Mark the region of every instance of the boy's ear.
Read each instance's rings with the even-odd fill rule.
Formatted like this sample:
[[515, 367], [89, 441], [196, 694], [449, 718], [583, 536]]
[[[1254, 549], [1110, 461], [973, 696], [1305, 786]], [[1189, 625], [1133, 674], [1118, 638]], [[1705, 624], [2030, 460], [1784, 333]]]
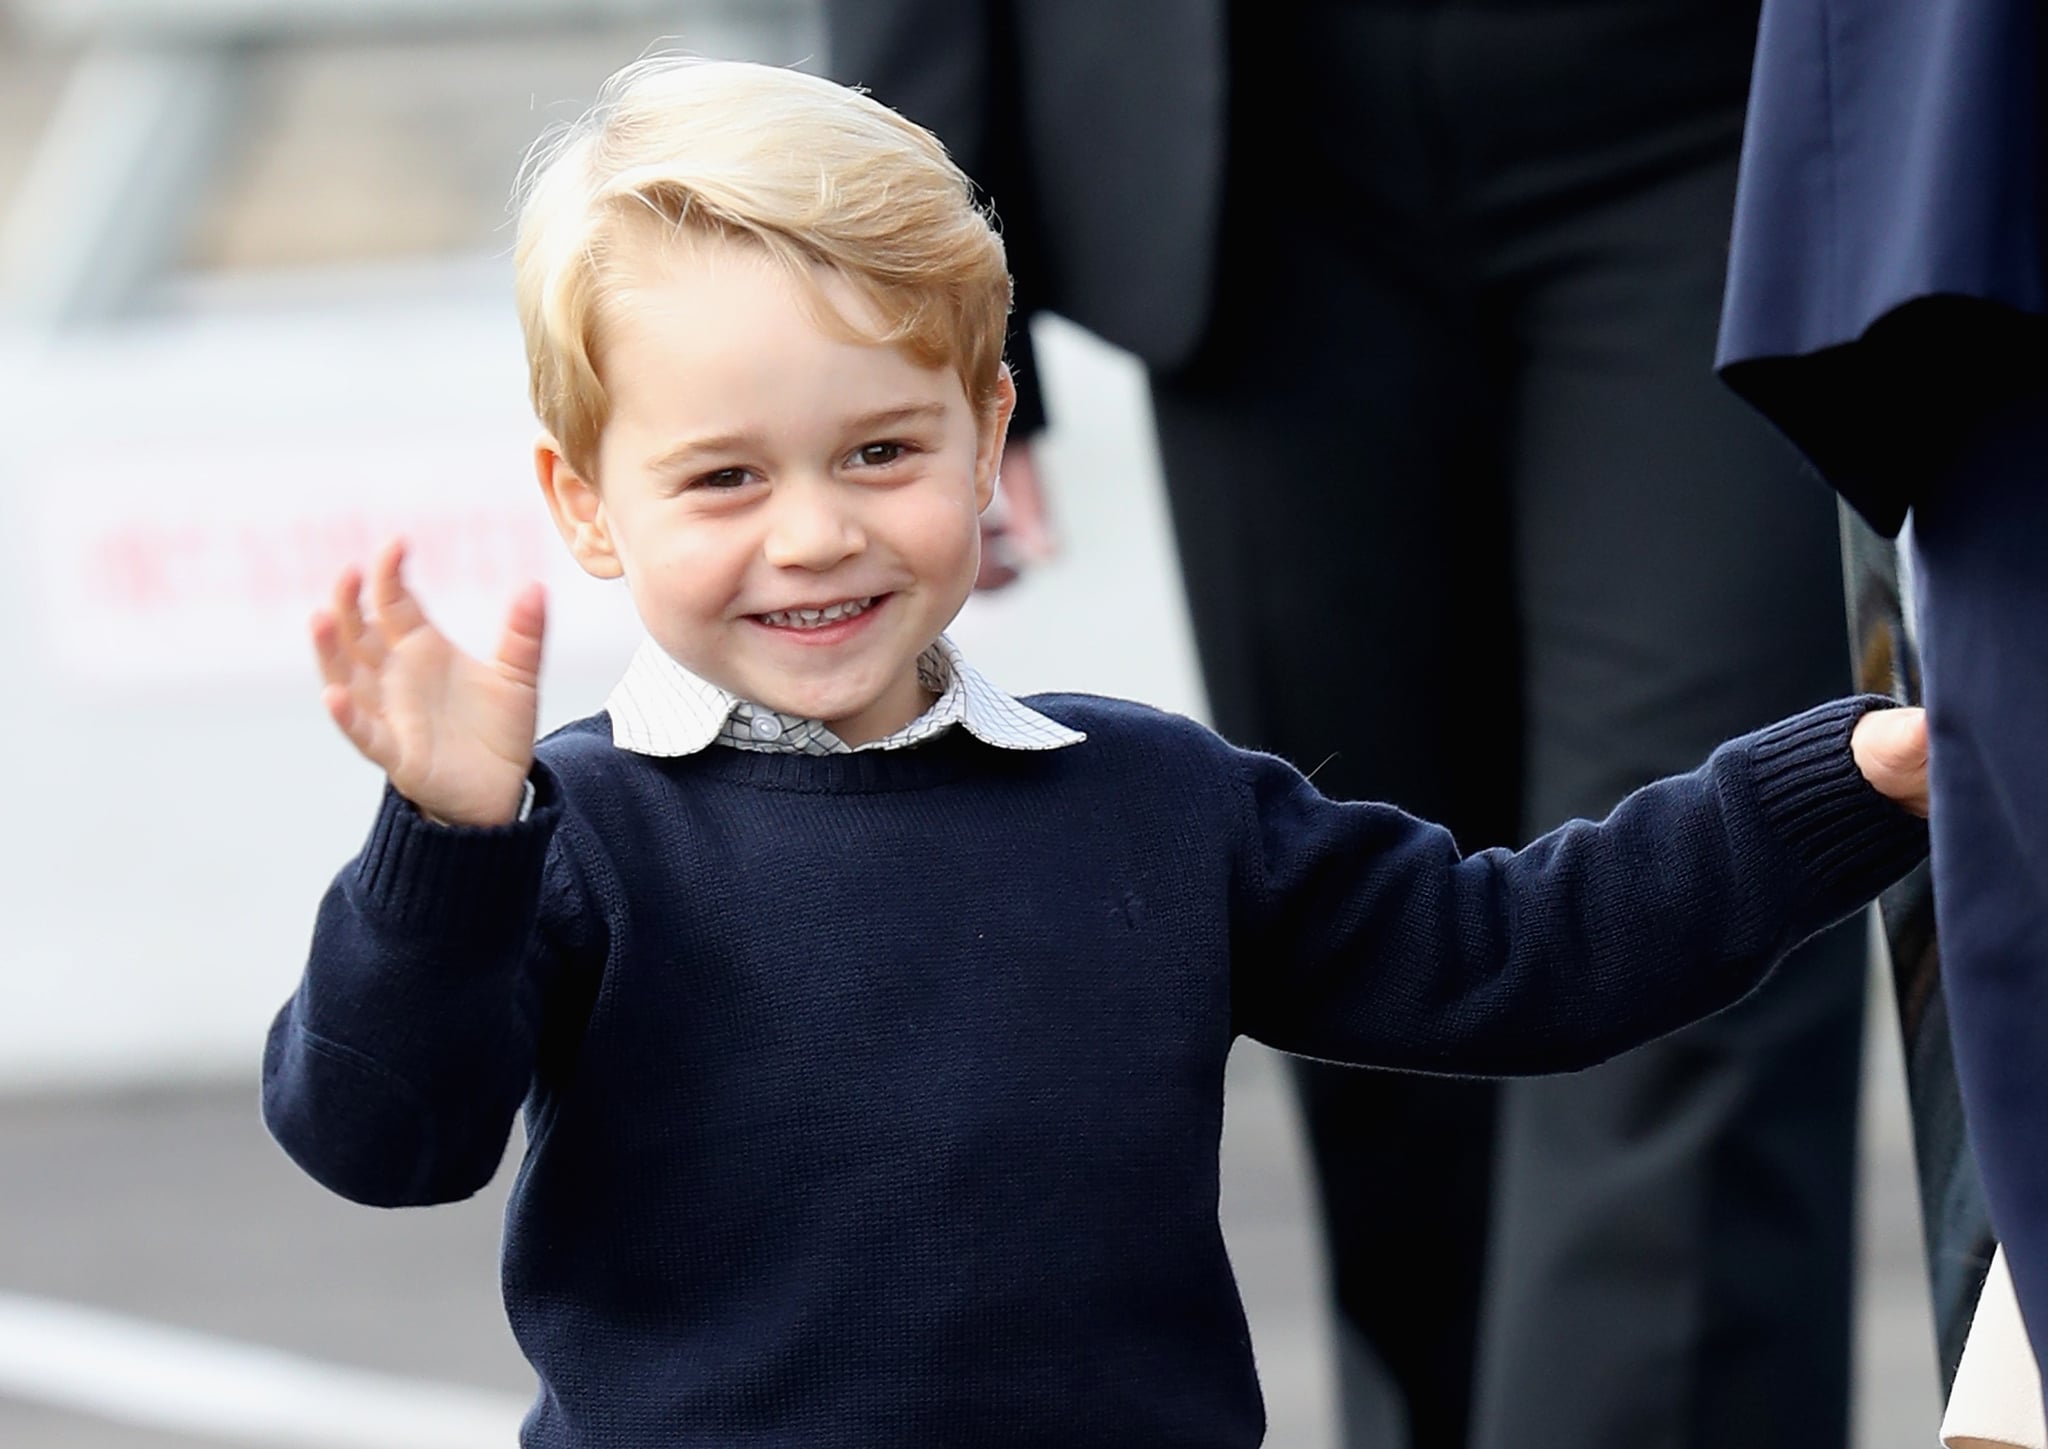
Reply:
[[556, 527], [574, 557], [587, 572], [603, 580], [621, 577], [623, 570], [610, 537], [608, 522], [596, 484], [582, 477], [563, 455], [558, 441], [544, 432], [535, 444], [535, 470]]
[[1017, 396], [1014, 380], [1006, 363], [999, 367], [995, 402], [991, 411], [982, 417], [975, 466], [976, 511], [986, 510], [994, 498], [1010, 419], [1014, 412]]

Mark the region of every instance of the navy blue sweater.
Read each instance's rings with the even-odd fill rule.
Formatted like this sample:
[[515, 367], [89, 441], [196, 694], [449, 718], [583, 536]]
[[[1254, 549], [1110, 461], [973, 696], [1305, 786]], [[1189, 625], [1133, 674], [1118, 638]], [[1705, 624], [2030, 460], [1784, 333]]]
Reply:
[[458, 1200], [492, 1177], [523, 1102], [530, 1141], [507, 1214], [502, 1273], [511, 1323], [541, 1382], [523, 1443], [586, 1449], [764, 1446], [1254, 1446], [1264, 1429], [1248, 1334], [1216, 1219], [1224, 1060], [1238, 1034], [1319, 1058], [1443, 1073], [1538, 1074], [1583, 1068], [1735, 1002], [1797, 941], [1859, 906], [1924, 853], [1924, 828], [1861, 780], [1846, 741], [1867, 700], [1834, 704], [1721, 748], [1699, 771], [1637, 792], [1600, 825], [1571, 824], [1523, 849], [1459, 856], [1445, 832], [1385, 806], [1329, 803], [1287, 763], [1234, 749], [1194, 723], [1131, 704], [1055, 695], [1029, 702], [1090, 738], [1052, 753], [999, 752], [958, 731], [910, 751], [817, 757], [718, 750], [667, 761], [619, 752], [601, 715], [542, 742], [531, 819], [495, 830], [444, 829], [389, 794], [366, 845], [324, 898], [304, 981], [275, 1024], [265, 1061], [265, 1120], [294, 1160], [337, 1193], [382, 1206]]

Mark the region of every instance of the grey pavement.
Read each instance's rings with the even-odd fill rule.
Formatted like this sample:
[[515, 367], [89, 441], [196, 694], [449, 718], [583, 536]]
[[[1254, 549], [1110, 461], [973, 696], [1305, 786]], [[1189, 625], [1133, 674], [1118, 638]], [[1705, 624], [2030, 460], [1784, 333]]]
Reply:
[[[508, 1169], [484, 1195], [462, 1205], [386, 1212], [343, 1203], [301, 1176], [267, 1140], [256, 1117], [252, 1084], [245, 1082], [148, 1091], [18, 1098], [0, 1103], [0, 1291], [90, 1305], [346, 1365], [524, 1395], [532, 1383], [504, 1325], [496, 1290], [495, 1248]], [[1232, 1062], [1223, 1190], [1224, 1224], [1254, 1328], [1276, 1449], [1330, 1449], [1327, 1346], [1293, 1110], [1271, 1056], [1246, 1046]], [[1926, 1449], [1939, 1414], [1896, 1061], [1881, 1020], [1874, 1023], [1866, 1181], [1857, 1449]], [[15, 1449], [218, 1449], [253, 1441], [191, 1438], [0, 1396], [0, 1443]]]

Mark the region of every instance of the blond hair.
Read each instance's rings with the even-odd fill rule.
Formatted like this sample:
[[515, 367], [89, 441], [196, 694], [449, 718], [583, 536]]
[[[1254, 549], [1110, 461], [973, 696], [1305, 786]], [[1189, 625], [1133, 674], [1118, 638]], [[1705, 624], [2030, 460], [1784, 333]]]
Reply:
[[[820, 324], [850, 338], [897, 347], [923, 366], [954, 368], [978, 412], [994, 408], [1011, 292], [1002, 243], [973, 197], [971, 184], [930, 133], [856, 90], [790, 69], [668, 56], [642, 60], [613, 75], [582, 119], [536, 146], [521, 171], [515, 281], [535, 412], [573, 466], [590, 478], [609, 409], [600, 356], [608, 309], [639, 240], [714, 237], [758, 246], [800, 278]], [[821, 270], [847, 282], [881, 327], [859, 328], [832, 305], [819, 283]]]

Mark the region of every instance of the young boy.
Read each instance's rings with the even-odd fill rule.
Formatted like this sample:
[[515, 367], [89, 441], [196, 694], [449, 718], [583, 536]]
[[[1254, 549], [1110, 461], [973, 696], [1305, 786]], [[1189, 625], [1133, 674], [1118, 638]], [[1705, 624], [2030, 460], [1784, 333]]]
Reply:
[[523, 1102], [530, 1141], [508, 1209], [502, 1274], [512, 1327], [541, 1380], [528, 1446], [834, 1445], [1254, 1446], [1264, 1415], [1216, 1211], [1224, 1061], [1236, 1036], [1359, 1065], [1451, 1073], [1543, 1073], [1578, 1069], [1735, 1002], [1798, 940], [1853, 910], [1923, 854], [1919, 717], [1843, 701], [1727, 745], [1702, 767], [1526, 847], [1459, 858], [1444, 831], [1380, 806], [1327, 802], [1287, 763], [1234, 749], [1196, 724], [1129, 703], [1063, 694], [1015, 701], [974, 673], [942, 634], [970, 591], [1014, 392], [1000, 357], [1009, 292], [1001, 245], [933, 138], [858, 94], [791, 71], [663, 60], [630, 68], [530, 179], [516, 254], [544, 495], [568, 547], [591, 574], [624, 580], [650, 637], [602, 712], [532, 745], [544, 606], [536, 587], [515, 601], [495, 662], [464, 658], [423, 617], [389, 548], [364, 580], [349, 572], [313, 628], [333, 718], [391, 782], [367, 845], [325, 896], [303, 982], [276, 1022], [265, 1061], [265, 1118], [288, 1153], [335, 1192], [381, 1206], [457, 1200], [490, 1179]]

